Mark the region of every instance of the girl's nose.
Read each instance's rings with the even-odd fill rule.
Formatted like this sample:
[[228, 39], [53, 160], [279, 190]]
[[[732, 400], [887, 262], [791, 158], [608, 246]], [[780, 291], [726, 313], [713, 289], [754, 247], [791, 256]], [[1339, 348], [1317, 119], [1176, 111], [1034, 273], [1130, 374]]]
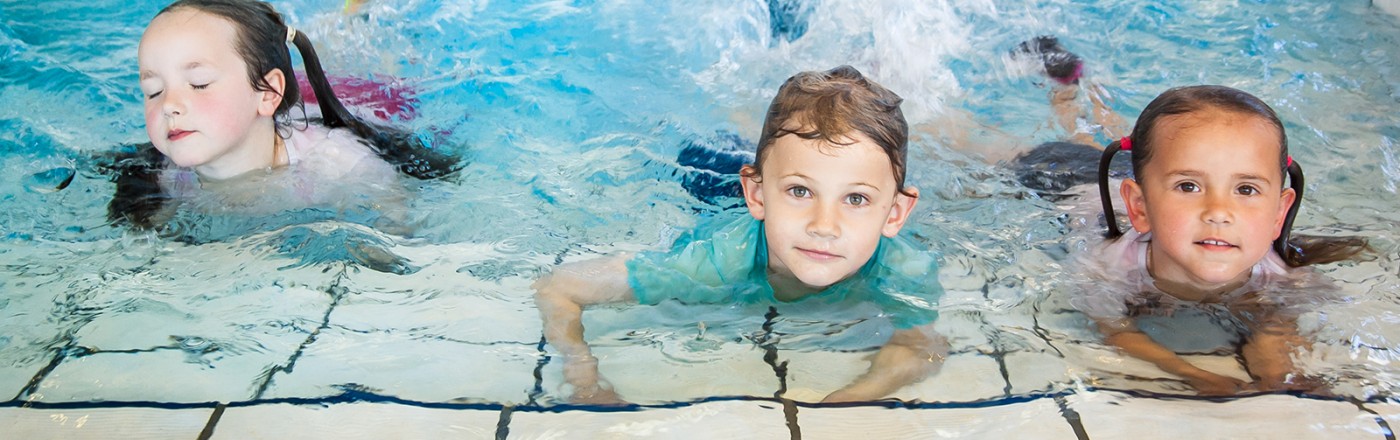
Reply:
[[1225, 224], [1232, 223], [1233, 219], [1233, 208], [1228, 194], [1207, 194], [1205, 208], [1202, 212], [1202, 220], [1207, 223], [1214, 224]]
[[182, 115], [185, 111], [185, 106], [183, 96], [176, 90], [167, 90], [161, 93], [161, 99], [162, 113], [167, 117]]

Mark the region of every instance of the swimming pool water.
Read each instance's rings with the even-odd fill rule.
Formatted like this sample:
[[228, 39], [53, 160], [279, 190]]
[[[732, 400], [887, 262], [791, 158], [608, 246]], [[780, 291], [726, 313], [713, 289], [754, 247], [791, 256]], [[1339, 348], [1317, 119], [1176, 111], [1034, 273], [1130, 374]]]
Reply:
[[[341, 16], [337, 1], [272, 2], [315, 42], [329, 71], [339, 74], [401, 77], [417, 89], [418, 117], [397, 123], [417, 131], [443, 133], [442, 144], [471, 162], [454, 180], [418, 182], [409, 214], [418, 231], [400, 236], [325, 215], [245, 220], [188, 241], [108, 226], [104, 210], [113, 185], [86, 158], [144, 139], [135, 67], [135, 48], [144, 25], [166, 2], [3, 1], [0, 8], [0, 232], [0, 395], [15, 401], [62, 402], [117, 401], [199, 402], [322, 397], [358, 392], [418, 401], [556, 405], [566, 401], [558, 364], [542, 344], [529, 282], [555, 265], [616, 252], [664, 247], [702, 217], [733, 204], [702, 202], [679, 184], [697, 172], [675, 158], [687, 143], [753, 142], [770, 96], [791, 73], [851, 64], [903, 96], [911, 126], [967, 127], [982, 149], [1022, 147], [1057, 137], [1039, 78], [1010, 62], [1007, 52], [1025, 38], [1052, 33], [1088, 61], [1089, 74], [1115, 96], [1114, 108], [1131, 120], [1149, 100], [1170, 86], [1213, 82], [1251, 91], [1278, 109], [1308, 176], [1308, 196], [1296, 225], [1306, 233], [1369, 235], [1376, 259], [1321, 268], [1340, 281], [1345, 300], [1324, 305], [1301, 324], [1320, 343], [1303, 365], [1333, 381], [1335, 393], [1362, 399], [1389, 399], [1397, 388], [1394, 350], [1400, 349], [1400, 267], [1397, 252], [1400, 110], [1400, 20], [1361, 2], [992, 2], [728, 1], [371, 2], [361, 15]], [[1192, 394], [1180, 381], [1105, 349], [1059, 290], [1065, 256], [1097, 237], [1094, 212], [1034, 196], [1007, 171], [942, 138], [919, 130], [911, 140], [910, 179], [924, 194], [909, 228], [942, 258], [945, 295], [938, 329], [954, 339], [946, 372], [895, 395], [904, 400], [977, 402], [1092, 387], [1171, 395]], [[889, 327], [854, 310], [783, 310], [771, 320], [760, 307], [667, 305], [590, 309], [584, 320], [606, 376], [629, 402], [652, 404], [731, 396], [775, 396], [813, 402], [856, 376]], [[78, 168], [76, 181], [60, 192], [26, 190], [23, 177], [62, 166]], [[1191, 359], [1242, 375], [1231, 354], [1204, 349]], [[778, 33], [769, 3], [798, 5]], [[1020, 145], [987, 144], [986, 139], [1017, 139]]]

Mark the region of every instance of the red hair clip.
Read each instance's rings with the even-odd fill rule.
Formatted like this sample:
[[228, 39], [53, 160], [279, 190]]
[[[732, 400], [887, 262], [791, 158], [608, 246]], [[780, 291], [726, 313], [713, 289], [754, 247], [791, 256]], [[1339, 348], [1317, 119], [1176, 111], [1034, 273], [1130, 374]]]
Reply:
[[1132, 151], [1132, 143], [1130, 137], [1123, 137], [1120, 141], [1120, 149], [1124, 151]]

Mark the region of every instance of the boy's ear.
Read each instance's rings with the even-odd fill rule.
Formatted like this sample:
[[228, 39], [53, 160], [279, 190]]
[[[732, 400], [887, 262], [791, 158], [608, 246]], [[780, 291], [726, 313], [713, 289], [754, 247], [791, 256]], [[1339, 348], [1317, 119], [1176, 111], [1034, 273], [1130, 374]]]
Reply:
[[1291, 207], [1297, 195], [1295, 191], [1291, 188], [1285, 188], [1281, 195], [1279, 210], [1277, 214], [1274, 230], [1276, 231], [1275, 240], [1282, 232], [1283, 223], [1286, 219], [1288, 211]]
[[281, 103], [286, 86], [287, 77], [280, 69], [273, 69], [264, 76], [264, 80], [274, 90], [268, 91], [259, 91], [261, 95], [259, 99], [258, 112], [259, 116], [273, 116]]
[[757, 220], [761, 221], [765, 219], [765, 212], [758, 172], [752, 165], [744, 165], [740, 171], [742, 190], [745, 201], [751, 215]]
[[1147, 207], [1145, 201], [1145, 197], [1141, 186], [1132, 179], [1125, 179], [1120, 187], [1120, 194], [1123, 200], [1130, 222], [1135, 230], [1141, 233], [1145, 233], [1150, 232], [1151, 228], [1150, 222], [1147, 216]]
[[904, 193], [896, 193], [894, 202], [885, 223], [882, 227], [882, 235], [892, 238], [899, 232], [910, 217], [914, 208], [917, 204], [919, 193], [918, 188], [909, 186], [904, 189]]

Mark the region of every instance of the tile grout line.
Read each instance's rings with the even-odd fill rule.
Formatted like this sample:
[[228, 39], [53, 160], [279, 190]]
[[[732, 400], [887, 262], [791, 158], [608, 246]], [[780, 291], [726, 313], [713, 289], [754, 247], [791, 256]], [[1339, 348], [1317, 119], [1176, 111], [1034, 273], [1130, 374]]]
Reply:
[[224, 402], [217, 403], [212, 412], [203, 429], [197, 438], [197, 440], [209, 440], [212, 436], [215, 430], [215, 428], [227, 406]]
[[1070, 408], [1064, 395], [1055, 395], [1054, 400], [1059, 407], [1062, 416], [1070, 426], [1078, 440], [1089, 440], [1089, 437], [1082, 423], [1082, 418], [1078, 412]]
[[512, 414], [515, 407], [508, 405], [504, 405], [501, 410], [497, 424], [495, 436], [495, 440], [507, 440], [509, 433], [509, 425], [512, 419]]
[[791, 440], [801, 440], [801, 431], [797, 416], [798, 409], [794, 401], [783, 396], [787, 390], [787, 381], [788, 361], [778, 362], [778, 350], [776, 346], [778, 337], [775, 336], [773, 331], [774, 319], [781, 315], [777, 312], [776, 307], [770, 306], [768, 312], [764, 314], [765, 321], [762, 325], [762, 334], [761, 339], [755, 338], [755, 342], [764, 350], [763, 361], [771, 367], [779, 381], [779, 388], [773, 395], [782, 402], [785, 423], [789, 430]]
[[274, 366], [265, 373], [262, 381], [258, 386], [253, 395], [253, 399], [261, 399], [268, 388], [272, 383], [277, 373], [282, 372], [291, 372], [294, 368], [296, 362], [304, 352], [306, 348], [315, 342], [322, 331], [330, 327], [331, 314], [344, 298], [347, 289], [340, 285], [346, 276], [343, 269], [338, 277], [326, 290], [332, 300], [322, 317], [322, 320], [318, 327], [312, 330], [289, 358], [285, 365]]
[[1386, 440], [1396, 440], [1394, 433], [1388, 423], [1378, 412], [1366, 407], [1362, 401], [1353, 398], [1349, 400], [1362, 411], [1373, 415], [1375, 421], [1382, 430], [1383, 435]]

